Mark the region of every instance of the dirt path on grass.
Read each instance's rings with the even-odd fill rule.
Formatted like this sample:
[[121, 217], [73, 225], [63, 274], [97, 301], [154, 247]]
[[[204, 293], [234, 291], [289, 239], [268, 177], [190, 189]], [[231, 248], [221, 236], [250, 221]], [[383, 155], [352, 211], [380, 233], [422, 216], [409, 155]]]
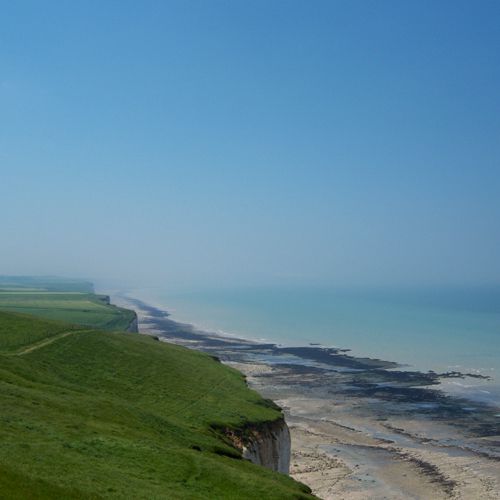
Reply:
[[73, 334], [80, 333], [84, 332], [86, 330], [76, 330], [72, 331], [64, 332], [57, 335], [30, 345], [12, 354], [12, 355], [16, 355], [21, 356], [29, 353], [44, 347], [51, 344], [56, 341]]

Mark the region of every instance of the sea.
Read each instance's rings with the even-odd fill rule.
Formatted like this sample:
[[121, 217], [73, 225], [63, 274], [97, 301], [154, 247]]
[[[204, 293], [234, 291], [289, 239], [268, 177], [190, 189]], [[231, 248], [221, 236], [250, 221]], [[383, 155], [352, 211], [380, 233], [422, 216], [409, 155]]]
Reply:
[[453, 371], [489, 377], [489, 380], [473, 377], [461, 379], [446, 379], [441, 388], [449, 393], [500, 406], [500, 286], [457, 288], [430, 287], [426, 288], [347, 288], [314, 286], [204, 288], [187, 290], [178, 290], [166, 287], [135, 290], [131, 295], [167, 310], [174, 320], [192, 324], [200, 330], [288, 346], [320, 345], [350, 350], [351, 355], [394, 361], [400, 365], [398, 369], [443, 372]]

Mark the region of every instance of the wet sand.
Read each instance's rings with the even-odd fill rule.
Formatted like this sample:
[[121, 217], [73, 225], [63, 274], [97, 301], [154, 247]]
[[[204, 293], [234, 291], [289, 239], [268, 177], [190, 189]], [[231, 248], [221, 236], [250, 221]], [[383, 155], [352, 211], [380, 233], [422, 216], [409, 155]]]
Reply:
[[436, 388], [443, 379], [466, 377], [459, 373], [438, 374], [400, 371], [396, 363], [375, 359], [351, 357], [346, 351], [310, 346], [299, 348], [285, 348], [270, 344], [263, 344], [197, 331], [194, 327], [171, 320], [166, 312], [137, 300], [122, 296], [113, 296], [113, 302], [137, 310], [140, 331], [158, 338], [209, 352], [246, 374], [249, 384], [267, 398], [272, 399], [282, 407], [292, 435], [291, 475], [310, 486], [315, 494], [322, 498], [349, 499], [500, 499], [500, 409], [444, 394]]

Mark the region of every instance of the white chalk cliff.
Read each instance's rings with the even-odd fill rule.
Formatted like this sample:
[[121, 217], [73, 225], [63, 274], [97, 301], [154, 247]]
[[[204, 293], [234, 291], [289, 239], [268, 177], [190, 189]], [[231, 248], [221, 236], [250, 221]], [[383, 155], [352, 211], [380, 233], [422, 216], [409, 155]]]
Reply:
[[291, 442], [289, 429], [283, 417], [275, 421], [267, 422], [252, 426], [247, 427], [243, 435], [236, 435], [235, 431], [225, 433], [230, 438], [235, 446], [241, 450], [243, 458], [247, 459], [254, 463], [284, 474], [289, 474], [291, 450]]

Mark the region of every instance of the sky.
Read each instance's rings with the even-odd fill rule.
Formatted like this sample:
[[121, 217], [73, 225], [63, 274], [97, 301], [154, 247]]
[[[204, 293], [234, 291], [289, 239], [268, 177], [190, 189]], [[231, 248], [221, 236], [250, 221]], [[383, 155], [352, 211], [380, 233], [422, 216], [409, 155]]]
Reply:
[[316, 0], [49, 1], [0, 1], [0, 274], [62, 275], [130, 285], [187, 286], [278, 284], [395, 285], [451, 285], [500, 284], [500, 1]]

